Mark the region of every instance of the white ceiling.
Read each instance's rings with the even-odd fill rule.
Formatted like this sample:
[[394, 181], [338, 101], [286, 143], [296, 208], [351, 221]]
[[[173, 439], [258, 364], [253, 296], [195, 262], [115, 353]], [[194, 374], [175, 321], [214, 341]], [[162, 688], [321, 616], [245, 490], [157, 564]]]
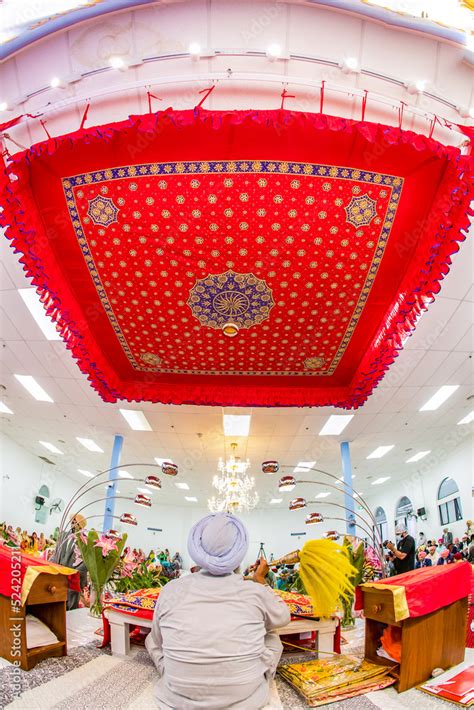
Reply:
[[[448, 454], [469, 432], [467, 426], [457, 427], [457, 422], [474, 407], [474, 377], [472, 354], [474, 342], [474, 287], [472, 282], [474, 252], [471, 238], [463, 244], [443, 285], [441, 294], [422, 317], [415, 334], [407, 340], [404, 349], [368, 402], [358, 410], [341, 437], [318, 437], [319, 430], [335, 408], [224, 410], [231, 413], [252, 413], [249, 438], [238, 438], [238, 454], [250, 458], [263, 506], [276, 494], [276, 478], [260, 474], [260, 462], [275, 458], [286, 465], [316, 459], [319, 467], [340, 475], [339, 442], [344, 438], [350, 440], [356, 488], [366, 494], [370, 493], [368, 477], [391, 476], [393, 480], [413, 472], [417, 464], [405, 464], [406, 459], [420, 450], [430, 450], [437, 456]], [[180, 479], [190, 483], [191, 493], [177, 491], [168, 478], [162, 492], [163, 500], [172, 503], [183, 503], [184, 494], [198, 496], [198, 504], [204, 504], [212, 492], [211, 481], [219, 457], [230, 453], [231, 438], [223, 437], [222, 409], [218, 407], [176, 406], [144, 403], [135, 407], [145, 412], [153, 432], [133, 432], [119, 413], [121, 404], [104, 404], [90, 386], [61, 341], [46, 341], [16, 290], [27, 285], [20, 266], [5, 239], [0, 242], [0, 328], [3, 342], [0, 351], [1, 385], [0, 397], [15, 414], [0, 416], [4, 432], [32, 453], [46, 456], [56, 464], [62, 473], [84, 483], [78, 468], [94, 471], [108, 468], [114, 435], [124, 435], [123, 463], [153, 463], [154, 457], [170, 458], [180, 465]], [[432, 412], [417, 411], [442, 384], [459, 384], [459, 389], [439, 410]], [[33, 375], [55, 402], [37, 402], [18, 383], [13, 374]], [[89, 453], [76, 440], [77, 436], [94, 439], [104, 450], [104, 454]], [[394, 444], [395, 448], [381, 460], [365, 460], [376, 446]], [[40, 439], [51, 442], [65, 452], [64, 456], [50, 454], [39, 443]]]
[[[228, 56], [193, 61], [188, 57], [147, 63], [122, 73], [109, 71], [76, 81], [63, 90], [47, 90], [23, 103], [20, 110], [35, 111], [52, 102], [48, 126], [53, 135], [77, 128], [84, 105], [83, 98], [135, 82], [157, 84], [166, 78], [195, 75], [195, 81], [187, 79], [181, 88], [166, 88], [164, 105], [186, 108], [195, 104], [197, 92], [213, 72], [224, 72], [230, 63], [234, 72], [310, 82], [324, 79], [356, 93], [366, 87], [391, 99], [386, 112], [369, 107], [368, 119], [393, 122], [401, 98], [428, 116], [442, 105], [429, 97], [408, 94], [405, 86], [370, 76], [351, 75], [316, 62], [297, 60], [270, 62], [263, 52], [270, 42], [280, 41], [286, 52], [336, 61], [353, 54], [368, 72], [379, 72], [407, 83], [423, 77], [430, 81], [433, 93], [453, 105], [442, 104], [444, 114], [462, 123], [457, 107], [474, 105], [472, 71], [463, 61], [464, 50], [442, 42], [392, 29], [352, 16], [295, 4], [194, 2], [136, 10], [73, 28], [32, 46], [1, 66], [3, 93], [0, 99], [11, 102], [46, 85], [60, 67], [64, 74], [79, 75], [92, 66], [104, 66], [112, 53], [156, 56], [185, 50], [191, 40], [203, 45], [263, 51], [262, 57]], [[0, 240], [0, 383], [5, 387], [0, 396], [15, 414], [0, 416], [4, 432], [35, 455], [47, 455], [62, 474], [84, 483], [78, 468], [94, 471], [108, 468], [114, 434], [124, 434], [123, 464], [134, 462], [153, 463], [154, 457], [171, 458], [180, 465], [180, 479], [189, 482], [191, 493], [178, 491], [168, 479], [161, 495], [166, 502], [183, 503], [184, 494], [195, 495], [202, 506], [212, 492], [210, 484], [219, 456], [230, 453], [230, 440], [223, 437], [221, 408], [140, 404], [154, 431], [133, 432], [118, 411], [121, 405], [104, 404], [80, 372], [62, 342], [46, 341], [16, 290], [28, 285], [7, 240]], [[400, 479], [417, 468], [404, 462], [417, 451], [431, 449], [438, 457], [450, 452], [470, 432], [456, 424], [474, 405], [474, 369], [471, 357], [474, 343], [474, 252], [471, 238], [461, 245], [439, 296], [418, 324], [417, 330], [368, 402], [358, 410], [343, 435], [350, 440], [357, 488], [367, 495], [371, 478], [385, 475]], [[343, 437], [318, 437], [318, 432], [333, 409], [261, 409], [253, 409], [249, 438], [239, 439], [238, 455], [250, 458], [263, 506], [276, 494], [276, 480], [260, 473], [260, 462], [271, 457], [288, 464], [317, 459], [319, 467], [340, 474], [339, 442]], [[275, 107], [281, 89], [262, 80], [219, 87], [209, 99], [208, 107], [221, 108], [257, 106]], [[138, 88], [93, 102], [88, 126], [147, 110], [144, 90]], [[436, 412], [418, 412], [422, 404], [443, 384], [461, 385], [454, 395]], [[13, 374], [34, 375], [55, 403], [36, 402], [19, 384]], [[319, 89], [306, 87], [295, 92], [290, 82], [287, 89], [298, 96], [288, 108], [318, 111]], [[360, 100], [334, 93], [328, 110], [344, 115], [360, 116]], [[38, 120], [9, 131], [20, 144], [28, 145], [45, 137]], [[75, 436], [93, 438], [106, 453], [93, 455], [79, 445]], [[377, 445], [396, 445], [383, 459], [366, 461], [366, 457]], [[39, 439], [52, 442], [65, 452], [64, 457], [48, 453], [39, 443]], [[426, 130], [426, 126], [411, 115], [408, 125], [416, 130]], [[445, 130], [445, 140], [459, 143], [459, 135]]]

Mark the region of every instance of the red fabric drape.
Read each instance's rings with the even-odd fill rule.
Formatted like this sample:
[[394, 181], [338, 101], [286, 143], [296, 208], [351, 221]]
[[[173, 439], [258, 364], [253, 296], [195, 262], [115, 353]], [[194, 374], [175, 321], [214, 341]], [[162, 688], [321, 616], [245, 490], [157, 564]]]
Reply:
[[[8, 237], [82, 370], [105, 401], [128, 400], [247, 406], [298, 406], [331, 405], [350, 408], [361, 406], [390, 366], [421, 313], [433, 299], [468, 226], [469, 199], [472, 194], [472, 159], [423, 136], [386, 126], [326, 116], [283, 111], [216, 112], [201, 110], [150, 114], [48, 140], [14, 156], [3, 179], [2, 201]], [[240, 327], [236, 338], [227, 338], [221, 330], [227, 319]]]
[[[16, 587], [19, 580], [21, 589], [26, 571], [28, 567], [45, 568], [45, 572], [48, 573], [48, 568], [53, 568], [57, 569], [61, 567], [41, 558], [21, 552], [17, 552], [6, 546], [0, 544], [0, 595], [10, 597], [13, 593], [18, 594], [20, 590]], [[74, 591], [80, 591], [80, 586], [79, 573], [68, 575], [68, 588]]]

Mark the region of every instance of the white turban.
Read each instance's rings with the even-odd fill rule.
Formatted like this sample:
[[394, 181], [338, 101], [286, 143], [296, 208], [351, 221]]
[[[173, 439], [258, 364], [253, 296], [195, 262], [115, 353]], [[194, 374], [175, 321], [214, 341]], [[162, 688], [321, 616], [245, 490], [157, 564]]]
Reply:
[[191, 528], [188, 538], [188, 551], [192, 559], [201, 567], [216, 576], [222, 576], [230, 573], [240, 565], [247, 551], [249, 543], [247, 530], [241, 521], [229, 513], [208, 514]]

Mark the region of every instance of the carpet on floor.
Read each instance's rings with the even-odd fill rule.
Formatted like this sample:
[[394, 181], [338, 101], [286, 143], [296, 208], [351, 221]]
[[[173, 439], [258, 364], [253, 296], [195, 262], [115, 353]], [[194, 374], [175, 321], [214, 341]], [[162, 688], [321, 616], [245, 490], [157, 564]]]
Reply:
[[20, 694], [25, 692], [67, 673], [105, 654], [110, 656], [110, 651], [98, 648], [95, 642], [87, 644], [70, 649], [68, 655], [64, 657], [52, 658], [45, 660], [29, 671], [24, 671], [11, 665], [0, 668], [0, 710], [2, 710]]
[[[96, 648], [95, 643], [72, 650], [67, 658], [51, 660], [39, 664], [34, 670], [20, 674], [21, 692], [15, 696], [13, 669], [8, 668], [0, 671], [1, 702], [0, 706], [2, 710], [89, 710], [151, 710], [157, 707], [154, 698], [154, 685], [156, 681], [156, 670], [147, 652], [143, 649], [134, 649], [133, 653], [125, 659], [111, 656]], [[298, 694], [281, 679], [277, 678], [272, 688], [272, 697], [266, 710], [299, 710], [307, 707]], [[332, 710], [374, 710], [378, 707], [366, 698], [362, 697], [332, 704]], [[287, 662], [295, 662], [296, 658], [292, 655]]]

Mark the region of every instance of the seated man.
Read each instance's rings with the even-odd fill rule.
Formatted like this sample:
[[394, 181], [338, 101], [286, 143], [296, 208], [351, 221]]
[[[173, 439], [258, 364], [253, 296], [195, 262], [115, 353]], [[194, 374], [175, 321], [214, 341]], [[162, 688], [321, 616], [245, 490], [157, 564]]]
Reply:
[[152, 631], [147, 638], [146, 645], [161, 675], [155, 692], [160, 709], [201, 710], [257, 710], [265, 706], [269, 698], [269, 683], [274, 674], [282, 652], [282, 643], [274, 630], [290, 622], [290, 614], [286, 606], [264, 582], [268, 567], [264, 559], [260, 561], [252, 581], [246, 581], [236, 572], [248, 549], [248, 533], [241, 521], [226, 512], [207, 516], [191, 528], [188, 540], [189, 555], [201, 569], [197, 572], [168, 583], [161, 592], [154, 616]]

